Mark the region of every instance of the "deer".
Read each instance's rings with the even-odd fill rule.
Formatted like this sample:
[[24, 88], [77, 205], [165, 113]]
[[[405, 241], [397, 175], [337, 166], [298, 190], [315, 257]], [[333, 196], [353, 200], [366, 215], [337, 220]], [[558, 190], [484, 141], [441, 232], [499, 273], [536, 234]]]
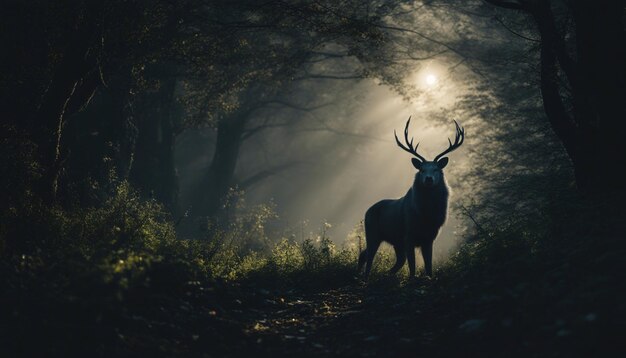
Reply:
[[358, 261], [358, 271], [361, 272], [365, 264], [364, 280], [368, 279], [376, 252], [383, 241], [391, 244], [395, 252], [396, 262], [389, 272], [390, 275], [396, 274], [408, 260], [410, 279], [416, 275], [415, 249], [420, 248], [424, 263], [425, 275], [432, 278], [432, 258], [433, 244], [447, 217], [449, 189], [444, 177], [443, 170], [447, 165], [449, 160], [446, 155], [457, 149], [463, 144], [465, 137], [465, 131], [455, 119], [456, 133], [454, 144], [448, 137], [449, 147], [435, 157], [433, 161], [429, 161], [417, 152], [419, 142], [413, 147], [413, 138], [409, 139], [409, 128], [411, 116], [405, 124], [404, 137], [405, 144], [401, 143], [394, 129], [396, 144], [401, 148], [415, 157], [410, 160], [417, 171], [412, 186], [402, 198], [381, 200], [374, 204], [366, 211], [364, 221], [366, 244], [366, 248], [360, 253]]

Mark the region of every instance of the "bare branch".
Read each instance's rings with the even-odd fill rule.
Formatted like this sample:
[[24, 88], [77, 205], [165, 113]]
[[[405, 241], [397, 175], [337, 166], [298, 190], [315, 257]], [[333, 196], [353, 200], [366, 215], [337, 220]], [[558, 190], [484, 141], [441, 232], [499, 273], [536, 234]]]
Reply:
[[299, 130], [305, 132], [325, 131], [336, 134], [346, 136], [353, 137], [370, 140], [385, 142], [387, 142], [387, 140], [381, 138], [359, 133], [349, 132], [344, 131], [333, 128], [325, 124], [321, 125], [323, 126], [317, 127], [313, 127], [301, 129]]
[[462, 214], [468, 217], [474, 224], [477, 230], [479, 235], [482, 236], [486, 233], [482, 226], [477, 220], [470, 210], [465, 206], [464, 205], [460, 205], [461, 211], [462, 209]]
[[[261, 102], [255, 106], [256, 110], [272, 104], [277, 104], [284, 107], [295, 110], [307, 112], [311, 112], [319, 109], [334, 105], [333, 102], [308, 107], [293, 103], [284, 100], [276, 99]], [[285, 127], [291, 125], [295, 122], [294, 120], [275, 123], [270, 123], [270, 117], [267, 117], [265, 121], [261, 124], [256, 126], [245, 129], [241, 138], [245, 140], [262, 131], [266, 129]]]
[[438, 52], [433, 53], [429, 55], [421, 57], [410, 55], [412, 54], [407, 54], [407, 56], [410, 60], [419, 61], [427, 60], [432, 59], [443, 54], [447, 53], [450, 50], [445, 49]]
[[276, 175], [281, 172], [286, 170], [298, 164], [297, 162], [289, 162], [283, 164], [274, 166], [260, 171], [241, 181], [238, 186], [244, 190], [265, 179], [272, 176]]
[[410, 29], [395, 26], [381, 25], [374, 25], [377, 27], [383, 29], [401, 32], [410, 33], [443, 47], [453, 52], [462, 57], [467, 57], [467, 56], [455, 48], [439, 40], [433, 38], [420, 32]]
[[496, 17], [493, 18], [502, 26], [508, 31], [514, 35], [519, 37], [528, 41], [540, 43], [540, 40], [531, 38], [523, 35], [510, 28], [509, 26], [505, 24], [503, 20], [496, 16]]
[[318, 79], [342, 80], [362, 79], [365, 77], [361, 75], [348, 75], [344, 76], [336, 75], [332, 75], [312, 74], [308, 74], [306, 75], [301, 77], [297, 77], [292, 80], [297, 81], [303, 80]]
[[[463, 58], [468, 59], [472, 57], [449, 45], [444, 42], [423, 34], [415, 30], [395, 26], [379, 25], [374, 25], [377, 27], [383, 29], [413, 34], [426, 40], [442, 47], [450, 51]], [[486, 76], [479, 69], [467, 63], [468, 68], [469, 68], [475, 73], [484, 78]], [[482, 61], [486, 61], [479, 58], [476, 60]]]
[[311, 51], [311, 55], [312, 55], [317, 58], [313, 59], [307, 60], [304, 62], [309, 63], [317, 63], [329, 60], [334, 59], [344, 58], [352, 56], [352, 55], [346, 53], [344, 54], [339, 53], [323, 52], [315, 51]]
[[523, 11], [527, 11], [529, 10], [528, 5], [523, 2], [517, 1], [512, 1], [492, 0], [483, 0], [486, 2], [495, 6], [507, 9], [519, 10]]
[[327, 107], [334, 105], [334, 102], [325, 103], [318, 105], [308, 107], [282, 100], [278, 99], [268, 101], [264, 103], [269, 104], [277, 104], [291, 109], [308, 112]]
[[288, 122], [274, 123], [270, 123], [264, 124], [250, 128], [245, 130], [242, 136], [243, 141], [244, 140], [248, 139], [254, 135], [266, 129], [285, 127], [290, 125], [294, 123], [290, 121]]

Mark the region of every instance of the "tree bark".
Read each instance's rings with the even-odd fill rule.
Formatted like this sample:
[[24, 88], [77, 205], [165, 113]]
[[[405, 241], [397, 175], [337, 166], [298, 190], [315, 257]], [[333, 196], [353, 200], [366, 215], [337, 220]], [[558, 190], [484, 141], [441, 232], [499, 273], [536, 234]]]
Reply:
[[176, 130], [172, 113], [174, 102], [174, 94], [176, 83], [174, 78], [160, 79], [160, 86], [156, 92], [143, 95], [143, 98], [137, 101], [141, 103], [136, 106], [135, 115], [138, 132], [135, 148], [133, 162], [130, 171], [129, 179], [144, 196], [157, 199], [172, 211], [177, 211], [178, 187], [178, 180], [174, 160], [174, 143]]
[[[564, 47], [557, 32], [549, 2], [541, 2], [533, 10], [533, 15], [541, 36], [540, 69], [540, 88], [544, 110], [553, 130], [561, 141], [573, 164], [576, 180], [580, 187], [584, 187], [589, 180], [589, 173], [587, 169], [590, 164], [587, 154], [582, 148], [584, 140], [581, 135], [580, 126], [585, 125], [579, 121], [575, 122], [565, 105], [561, 96], [558, 74], [559, 66], [562, 62], [570, 63], [568, 54], [559, 52]], [[580, 86], [573, 86], [574, 98], [574, 105], [582, 111], [583, 106], [581, 98], [585, 98], [580, 92], [575, 90]], [[570, 81], [577, 75], [572, 70], [566, 73]]]
[[[568, 54], [565, 33], [560, 33], [550, 1], [514, 1], [485, 0], [490, 3], [500, 7], [525, 11], [533, 17], [541, 36], [541, 91], [545, 112], [555, 133], [562, 142], [573, 164], [577, 185], [582, 192], [592, 195], [625, 189], [626, 173], [620, 169], [607, 173], [612, 168], [626, 168], [626, 141], [622, 138], [626, 130], [626, 45], [623, 18], [624, 7], [622, 2], [606, 0], [600, 1], [572, 0], [570, 4], [574, 18], [573, 34], [576, 40], [574, 54]], [[571, 109], [565, 105], [558, 79], [563, 75], [572, 93]]]
[[199, 216], [216, 217], [222, 207], [230, 189], [234, 183], [235, 168], [237, 163], [242, 142], [242, 137], [246, 120], [246, 115], [236, 115], [229, 118], [225, 118], [219, 122], [217, 130], [217, 137], [215, 151], [210, 165], [205, 175], [200, 182], [196, 199], [193, 208], [193, 212]]
[[93, 24], [86, 23], [77, 28], [67, 46], [63, 57], [55, 70], [51, 81], [43, 97], [41, 104], [31, 119], [31, 125], [35, 133], [34, 138], [39, 147], [40, 156], [44, 171], [41, 188], [43, 199], [51, 203], [55, 201], [58, 183], [64, 153], [63, 142], [63, 131], [68, 117], [81, 108], [89, 101], [100, 83], [95, 71], [96, 67], [96, 59], [89, 51], [95, 29]]
[[[582, 128], [587, 138], [584, 150], [590, 152], [589, 162], [583, 170], [587, 170], [592, 174], [589, 182], [580, 184], [590, 192], [623, 189], [626, 182], [626, 172], [620, 169], [626, 167], [626, 141], [623, 136], [626, 131], [626, 42], [623, 19], [624, 6], [622, 2], [614, 1], [587, 1], [575, 0], [572, 5], [576, 29], [576, 40], [578, 73], [584, 98], [575, 109], [577, 120], [586, 125]], [[606, 174], [613, 168], [619, 169]]]
[[[63, 179], [58, 189], [58, 203], [65, 204], [79, 203], [84, 206], [100, 204], [108, 195], [111, 182], [111, 170], [115, 170], [115, 177], [121, 179], [127, 179], [129, 170], [132, 164], [135, 140], [137, 135], [131, 108], [131, 104], [133, 96], [131, 88], [132, 82], [130, 68], [126, 67], [116, 74], [107, 78], [107, 87], [101, 86], [87, 108], [79, 113], [75, 114], [67, 121], [67, 125], [63, 132], [63, 147], [70, 153], [63, 165]], [[100, 190], [94, 190], [92, 181], [98, 182]]]

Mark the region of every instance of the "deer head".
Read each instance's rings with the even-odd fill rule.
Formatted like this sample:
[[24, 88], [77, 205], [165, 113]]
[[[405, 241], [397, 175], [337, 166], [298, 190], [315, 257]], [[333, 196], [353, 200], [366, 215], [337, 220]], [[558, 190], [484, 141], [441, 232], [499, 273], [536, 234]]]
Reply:
[[408, 118], [404, 132], [405, 146], [400, 142], [394, 129], [394, 135], [398, 146], [416, 157], [411, 160], [414, 166], [418, 171], [417, 178], [417, 183], [424, 187], [435, 187], [442, 181], [443, 175], [443, 169], [449, 162], [448, 158], [444, 156], [461, 146], [464, 140], [465, 134], [464, 128], [460, 127], [456, 120], [454, 121], [456, 128], [456, 135], [454, 143], [448, 138], [449, 146], [446, 150], [436, 156], [433, 161], [428, 161], [417, 152], [419, 142], [413, 147], [413, 137], [409, 141], [408, 133], [411, 117]]

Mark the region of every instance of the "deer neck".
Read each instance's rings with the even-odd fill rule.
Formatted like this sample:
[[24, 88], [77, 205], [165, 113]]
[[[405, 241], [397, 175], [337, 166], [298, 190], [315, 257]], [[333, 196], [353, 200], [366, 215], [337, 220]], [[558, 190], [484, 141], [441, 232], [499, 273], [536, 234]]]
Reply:
[[449, 193], [446, 181], [443, 176], [437, 186], [425, 187], [419, 183], [416, 176], [413, 185], [410, 190], [410, 195], [407, 195], [411, 205], [421, 215], [446, 216], [447, 204]]

